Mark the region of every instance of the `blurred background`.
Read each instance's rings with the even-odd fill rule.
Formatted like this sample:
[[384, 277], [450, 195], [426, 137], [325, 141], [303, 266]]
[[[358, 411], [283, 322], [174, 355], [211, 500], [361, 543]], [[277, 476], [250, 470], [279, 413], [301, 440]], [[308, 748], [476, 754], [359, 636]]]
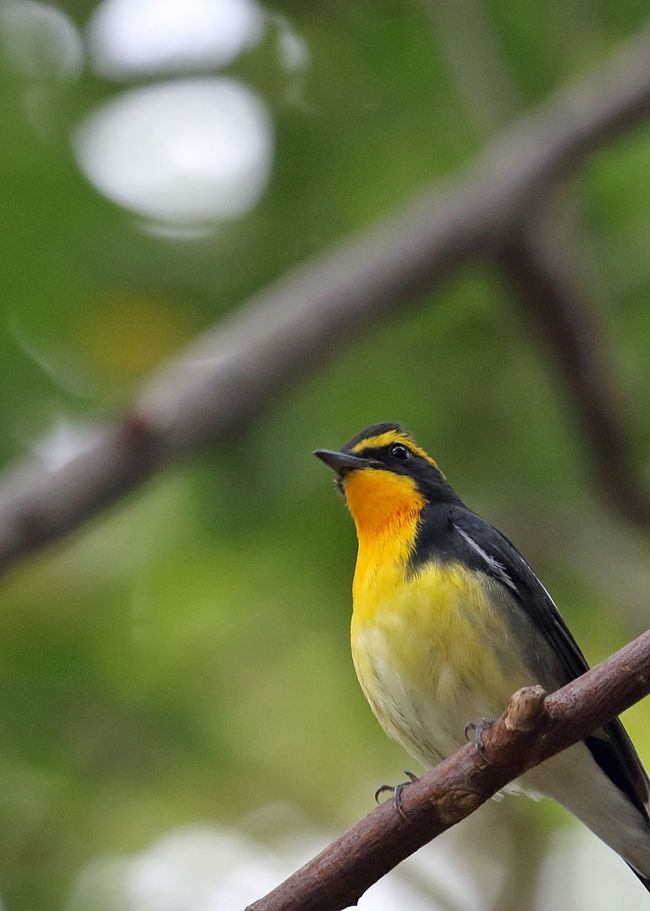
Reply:
[[[298, 384], [232, 441], [172, 468], [67, 540], [14, 568], [0, 583], [0, 898], [2, 910], [230, 911], [261, 895], [372, 806], [377, 785], [400, 780], [409, 759], [381, 733], [358, 687], [349, 654], [350, 583], [355, 554], [354, 530], [327, 472], [310, 454], [316, 446], [336, 447], [369, 422], [400, 420], [432, 451], [464, 500], [510, 534], [543, 578], [591, 661], [596, 663], [647, 627], [650, 574], [650, 526], [631, 522], [604, 495], [565, 377], [536, 334], [505, 272], [488, 263], [460, 269], [437, 294], [366, 332], [307, 382]], [[88, 444], [88, 425], [125, 407], [140, 382], [190, 339], [289, 268], [390, 213], [421, 185], [459, 170], [504, 125], [567, 81], [600, 64], [643, 25], [646, 2], [447, 0], [258, 3], [251, 0], [119, 0], [59, 3], [0, 0], [0, 263], [0, 457], [8, 465], [27, 455], [49, 469], [63, 465]], [[519, 909], [642, 908], [645, 894], [623, 863], [555, 805], [507, 798], [487, 806], [368, 892], [361, 908]], [[629, 464], [650, 485], [649, 130], [641, 127], [595, 155], [561, 194], [617, 388], [630, 417]], [[627, 713], [626, 722], [646, 764], [650, 763], [650, 710], [646, 702]]]

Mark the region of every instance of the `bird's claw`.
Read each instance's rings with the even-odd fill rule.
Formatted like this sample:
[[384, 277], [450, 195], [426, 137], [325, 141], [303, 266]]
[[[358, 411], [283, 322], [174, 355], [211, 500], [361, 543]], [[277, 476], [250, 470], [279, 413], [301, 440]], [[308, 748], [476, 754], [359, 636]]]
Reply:
[[383, 784], [376, 790], [374, 795], [376, 803], [379, 803], [379, 798], [382, 793], [390, 792], [393, 797], [393, 805], [400, 816], [405, 822], [409, 822], [401, 804], [401, 794], [405, 787], [418, 780], [417, 776], [409, 770], [404, 770], [404, 774], [408, 777], [408, 781], [402, 782], [396, 785]]
[[483, 735], [494, 723], [494, 719], [483, 718], [479, 723], [469, 722], [465, 725], [464, 731], [464, 735], [467, 740], [470, 740], [470, 732], [477, 752], [482, 752], [484, 748], [482, 740]]

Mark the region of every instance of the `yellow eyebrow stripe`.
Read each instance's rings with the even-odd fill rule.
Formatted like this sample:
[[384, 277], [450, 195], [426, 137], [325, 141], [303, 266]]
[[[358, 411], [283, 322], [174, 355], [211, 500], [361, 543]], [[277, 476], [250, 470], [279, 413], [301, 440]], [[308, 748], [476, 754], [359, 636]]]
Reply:
[[417, 445], [411, 438], [404, 434], [392, 430], [381, 434], [362, 440], [352, 448], [352, 453], [358, 453], [368, 448], [383, 447], [398, 442], [410, 449], [411, 451], [424, 459], [435, 468], [438, 468], [437, 463], [429, 456], [427, 452]]

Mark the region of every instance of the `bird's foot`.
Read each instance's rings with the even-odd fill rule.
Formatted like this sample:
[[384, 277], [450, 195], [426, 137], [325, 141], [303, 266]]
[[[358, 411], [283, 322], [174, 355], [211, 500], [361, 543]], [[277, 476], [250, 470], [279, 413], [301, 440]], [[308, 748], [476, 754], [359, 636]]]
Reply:
[[476, 748], [477, 752], [482, 752], [484, 748], [482, 740], [483, 735], [494, 723], [495, 719], [491, 719], [483, 718], [479, 723], [469, 722], [465, 725], [464, 732], [465, 738], [468, 740], [472, 739]]
[[404, 770], [404, 774], [407, 776], [408, 780], [395, 785], [382, 784], [376, 791], [374, 795], [376, 803], [379, 803], [379, 798], [381, 794], [389, 792], [393, 795], [393, 805], [402, 819], [408, 823], [408, 819], [401, 805], [401, 795], [405, 787], [414, 782], [418, 781], [418, 777], [409, 770]]

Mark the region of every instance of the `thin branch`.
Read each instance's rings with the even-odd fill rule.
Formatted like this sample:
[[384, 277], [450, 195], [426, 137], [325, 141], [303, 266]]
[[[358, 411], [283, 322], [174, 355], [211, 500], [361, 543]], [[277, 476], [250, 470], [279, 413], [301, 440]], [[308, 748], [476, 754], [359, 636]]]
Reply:
[[254, 296], [221, 325], [201, 336], [145, 386], [126, 419], [99, 432], [96, 444], [61, 469], [49, 472], [21, 466], [0, 481], [0, 569], [66, 534], [133, 489], [163, 467], [207, 443], [223, 439], [245, 425], [290, 385], [311, 373], [386, 314], [431, 291], [456, 265], [493, 248], [494, 240], [557, 179], [573, 171], [589, 154], [650, 114], [650, 29], [646, 29], [596, 72], [557, 93], [535, 113], [525, 117], [488, 146], [483, 155], [459, 177], [424, 191], [398, 216], [356, 236]]
[[512, 79], [496, 32], [482, 0], [423, 0], [424, 8], [432, 22], [435, 35], [447, 60], [457, 92], [470, 119], [483, 136], [493, 134], [496, 129], [502, 128], [516, 116], [521, 106], [520, 92]]
[[514, 801], [501, 802], [497, 809], [504, 814], [501, 825], [506, 828], [510, 837], [510, 848], [501, 885], [488, 911], [534, 911], [537, 904], [537, 897], [543, 873], [543, 865], [549, 852], [549, 844], [553, 831], [539, 824], [539, 820], [522, 801]]
[[547, 210], [524, 219], [509, 233], [498, 254], [498, 259], [515, 291], [521, 308], [532, 329], [540, 340], [552, 367], [562, 380], [562, 389], [572, 404], [576, 423], [587, 445], [599, 488], [623, 517], [645, 528], [650, 527], [650, 492], [643, 485], [635, 468], [629, 428], [629, 410], [625, 402], [610, 359], [601, 321], [593, 306], [588, 285], [579, 272], [576, 247], [566, 235], [566, 229], [559, 211], [553, 215]]
[[367, 889], [409, 855], [470, 814], [511, 781], [529, 769], [580, 740], [650, 692], [650, 630], [593, 669], [548, 697], [541, 687], [526, 687], [516, 693], [501, 718], [484, 734], [480, 752], [470, 743], [403, 791], [401, 803], [406, 819], [400, 818], [390, 800], [381, 805], [265, 897], [249, 905], [248, 911], [338, 911], [356, 903]]

